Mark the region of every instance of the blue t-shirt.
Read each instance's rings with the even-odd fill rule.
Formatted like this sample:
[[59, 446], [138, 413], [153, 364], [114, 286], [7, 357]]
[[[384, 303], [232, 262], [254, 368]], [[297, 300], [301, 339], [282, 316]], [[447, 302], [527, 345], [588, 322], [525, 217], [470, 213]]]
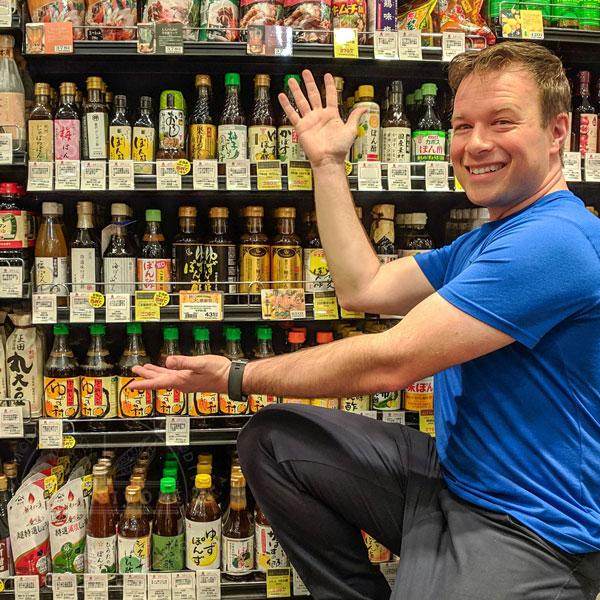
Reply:
[[435, 375], [435, 418], [437, 447], [446, 482], [453, 493], [485, 509], [508, 514], [567, 552], [580, 553], [600, 550], [600, 220], [587, 211], [581, 201], [569, 191], [559, 191], [544, 197], [521, 211], [462, 236], [452, 245], [414, 257], [427, 278], [442, 297], [459, 309], [514, 338], [516, 343]]

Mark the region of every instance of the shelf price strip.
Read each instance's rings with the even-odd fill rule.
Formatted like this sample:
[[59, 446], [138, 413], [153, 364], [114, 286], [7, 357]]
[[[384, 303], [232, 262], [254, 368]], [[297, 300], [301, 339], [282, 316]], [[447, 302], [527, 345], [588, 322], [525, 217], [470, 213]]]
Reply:
[[223, 320], [223, 292], [206, 292], [180, 291], [179, 319], [183, 321], [219, 321]]

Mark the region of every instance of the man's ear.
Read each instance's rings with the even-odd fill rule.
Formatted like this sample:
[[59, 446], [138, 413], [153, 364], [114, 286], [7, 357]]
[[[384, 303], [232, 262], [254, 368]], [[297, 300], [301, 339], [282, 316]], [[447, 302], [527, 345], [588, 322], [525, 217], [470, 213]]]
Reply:
[[567, 136], [569, 135], [569, 119], [567, 113], [560, 113], [552, 119], [549, 125], [549, 129], [552, 136], [552, 151], [558, 154], [565, 144], [567, 140]]

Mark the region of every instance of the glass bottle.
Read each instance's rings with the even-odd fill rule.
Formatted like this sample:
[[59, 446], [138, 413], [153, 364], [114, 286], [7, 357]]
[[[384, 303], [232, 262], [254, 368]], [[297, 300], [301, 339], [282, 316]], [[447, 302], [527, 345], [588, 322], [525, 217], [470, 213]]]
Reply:
[[240, 75], [236, 73], [226, 73], [225, 78], [225, 103], [219, 120], [217, 141], [218, 161], [223, 162], [228, 160], [247, 159], [248, 141], [248, 133], [244, 111], [240, 99]]
[[108, 143], [108, 109], [102, 98], [102, 89], [103, 83], [101, 77], [88, 77], [86, 81], [87, 89], [87, 101], [85, 105], [82, 126], [83, 133], [82, 158], [90, 160], [106, 160], [108, 155], [107, 151]]
[[195, 84], [197, 91], [197, 102], [191, 117], [189, 125], [189, 161], [195, 160], [216, 159], [216, 144], [217, 130], [213, 120], [210, 95], [211, 85], [210, 75], [196, 75]]
[[573, 99], [573, 105], [572, 134], [573, 144], [571, 150], [574, 152], [579, 151], [583, 159], [586, 153], [594, 152], [597, 147], [598, 127], [598, 120], [597, 109], [594, 105], [590, 97], [590, 71], [578, 71], [578, 88], [576, 96]]
[[13, 146], [13, 151], [25, 152], [26, 147], [25, 104], [25, 90], [16, 64], [13, 57], [13, 51], [16, 39], [11, 35], [0, 35], [0, 122], [4, 127], [0, 127], [4, 132], [12, 134]]
[[80, 160], [80, 150], [81, 124], [79, 111], [75, 102], [76, 92], [76, 84], [69, 82], [64, 82], [60, 84], [60, 103], [55, 115], [54, 124], [54, 154], [55, 160]]
[[137, 279], [144, 284], [140, 288], [146, 291], [150, 290], [154, 291], [159, 290], [170, 292], [171, 288], [169, 284], [171, 280], [171, 260], [168, 254], [167, 246], [161, 228], [161, 211], [156, 209], [150, 209], [145, 212], [146, 220], [146, 230], [142, 240], [142, 245], [137, 262]]
[[139, 174], [150, 175], [154, 173], [154, 165], [151, 163], [155, 160], [156, 150], [156, 126], [153, 115], [152, 108], [152, 98], [148, 96], [142, 96], [139, 101], [139, 108], [137, 117], [134, 122], [132, 136], [133, 140], [132, 145], [132, 157], [134, 161], [134, 173]]
[[92, 292], [96, 291], [96, 283], [103, 281], [101, 243], [93, 225], [93, 203], [86, 201], [79, 201], [77, 205], [77, 227], [74, 238], [71, 244], [71, 269], [72, 291], [81, 293]]
[[405, 100], [405, 108], [406, 112], [407, 120], [411, 123], [415, 122], [415, 102], [414, 93], [410, 94], [407, 94]]
[[[253, 282], [268, 282], [270, 278], [270, 249], [269, 240], [263, 229], [264, 208], [260, 206], [248, 206], [242, 210], [242, 216], [245, 220], [245, 232], [240, 238], [239, 254], [240, 282], [247, 282], [239, 284], [240, 293], [256, 292], [261, 289], [270, 287], [268, 283], [257, 284], [253, 286], [248, 285]], [[251, 301], [256, 301], [255, 297], [251, 297]]]
[[353, 147], [353, 162], [366, 161], [380, 161], [380, 107], [374, 100], [374, 90], [373, 86], [367, 85], [359, 86], [358, 95], [358, 102], [354, 103], [354, 108], [365, 108], [366, 112], [361, 116], [358, 125], [358, 136], [355, 141]]
[[[253, 358], [258, 359], [267, 358], [275, 356], [272, 341], [272, 327], [261, 326], [257, 328], [257, 348], [255, 349]], [[253, 414], [257, 412], [269, 404], [277, 403], [278, 400], [276, 396], [264, 394], [250, 394], [248, 397], [249, 412]]]
[[274, 160], [278, 154], [277, 149], [277, 131], [271, 105], [269, 87], [270, 89], [270, 76], [266, 74], [257, 74], [254, 79], [255, 84], [254, 103], [248, 131], [248, 152], [251, 163], [255, 163], [259, 160]]
[[[182, 415], [186, 414], [186, 394], [174, 389], [160, 389], [156, 391], [156, 411], [158, 415]], [[179, 329], [175, 326], [165, 326], [163, 330], [163, 341], [157, 365], [161, 367], [166, 367], [166, 361], [167, 357], [181, 354], [179, 347]]]
[[142, 509], [141, 487], [137, 485], [128, 485], [125, 492], [126, 507], [118, 525], [118, 559], [119, 573], [144, 573], [149, 571], [150, 565], [150, 525]]
[[248, 513], [246, 496], [245, 479], [241, 473], [233, 473], [231, 479], [231, 490], [229, 507], [223, 525], [222, 571], [225, 579], [236, 581], [245, 581], [251, 579], [254, 566], [254, 529], [253, 524]]
[[112, 220], [110, 241], [103, 255], [103, 265], [105, 288], [105, 294], [112, 294], [116, 293], [133, 294], [135, 290], [136, 270], [136, 249], [127, 229], [127, 208], [125, 204], [116, 203], [111, 205], [111, 212]]
[[371, 240], [380, 263], [382, 265], [386, 264], [398, 258], [397, 248], [395, 244], [395, 232], [394, 221], [395, 205], [391, 204], [379, 204], [373, 206], [372, 211], [373, 220], [371, 224], [370, 234]]
[[106, 466], [97, 463], [92, 469], [93, 477], [93, 486], [91, 503], [87, 526], [86, 543], [86, 573], [115, 573], [117, 564], [117, 538], [115, 528], [116, 517], [109, 493], [107, 470]]
[[[277, 134], [279, 160], [283, 163], [289, 163], [290, 160], [308, 160], [299, 141], [297, 133], [286, 114], [282, 109]], [[295, 74], [290, 74], [285, 76], [284, 81], [284, 91], [293, 109], [299, 114], [299, 111], [296, 105], [294, 97], [289, 87], [289, 80], [294, 79], [300, 84], [301, 80], [299, 75]]]
[[[235, 327], [231, 327], [226, 330], [225, 336], [226, 338], [226, 344], [223, 355], [231, 360], [235, 359], [244, 358], [244, 354], [241, 344], [241, 330]], [[232, 401], [227, 394], [219, 393], [219, 410], [221, 414], [228, 415], [242, 415], [247, 413], [248, 409], [248, 402], [243, 397], [241, 401]], [[242, 419], [237, 419], [233, 418], [224, 421], [227, 426], [232, 427], [239, 427], [245, 421]]]
[[423, 114], [423, 88], [419, 88], [414, 91], [414, 119], [411, 119], [411, 123], [418, 123], [421, 118]]
[[311, 232], [313, 225], [313, 220], [316, 219], [316, 211], [304, 211], [300, 227], [300, 236], [305, 244]]
[[413, 256], [421, 253], [428, 252], [434, 248], [433, 241], [426, 229], [427, 219], [427, 213], [411, 213], [404, 241], [402, 252], [402, 256]]
[[266, 579], [267, 569], [276, 568], [284, 568], [289, 567], [289, 559], [274, 534], [271, 525], [258, 505], [255, 508], [255, 539], [254, 543], [255, 549], [255, 566], [258, 571], [257, 576], [261, 579]]
[[108, 113], [109, 121], [111, 120], [115, 112], [115, 96], [113, 92], [107, 91], [107, 86], [103, 81], [103, 93], [104, 101], [106, 105]]
[[161, 94], [159, 118], [159, 146], [156, 155], [156, 160], [174, 160], [186, 158], [185, 145], [185, 117], [183, 101], [183, 97], [180, 92], [164, 92]]
[[281, 207], [275, 210], [275, 216], [277, 220], [277, 235], [273, 238], [271, 248], [271, 280], [276, 288], [283, 289], [290, 289], [298, 286], [293, 284], [302, 280], [302, 243], [300, 238], [295, 232], [295, 223], [296, 209], [292, 207]]
[[115, 95], [115, 101], [114, 112], [109, 127], [109, 156], [110, 160], [131, 160], [132, 156], [132, 128], [127, 116], [127, 104], [125, 95]]
[[[221, 506], [220, 495], [216, 486], [214, 478], [212, 478], [212, 462], [209, 463], [205, 462], [199, 462], [196, 466], [196, 475], [207, 475], [211, 476], [212, 482], [210, 490], [212, 495], [215, 499], [218, 505]], [[195, 475], [194, 477], [194, 483], [195, 481]]]
[[109, 497], [112, 508], [110, 514], [112, 530], [116, 532], [119, 518], [117, 511], [117, 504], [114, 486], [115, 473], [114, 462], [115, 458], [114, 451], [103, 451], [103, 456], [99, 459], [97, 464], [105, 466], [107, 470], [107, 484]]
[[348, 111], [343, 99], [344, 80], [342, 77], [336, 76], [334, 79], [337, 95], [337, 99], [338, 109], [340, 116], [343, 122], [346, 122], [348, 117]]
[[[190, 417], [200, 417], [218, 414], [218, 401], [219, 393], [198, 392], [188, 393], [188, 408]], [[193, 330], [194, 346], [191, 352], [191, 356], [204, 356], [212, 354], [210, 346], [210, 330], [206, 327], [197, 326]], [[203, 418], [192, 420], [192, 426], [196, 428], [204, 428], [209, 426], [208, 420]]]
[[127, 388], [128, 384], [134, 381], [141, 381], [145, 378], [136, 376], [131, 369], [135, 366], [148, 364], [150, 360], [145, 350], [142, 339], [142, 323], [128, 323], [126, 328], [127, 334], [127, 344], [116, 368], [118, 396], [118, 413], [120, 418], [125, 419], [125, 426], [129, 429], [142, 429], [142, 424], [136, 420], [140, 417], [148, 417], [153, 415], [153, 392], [149, 390], [136, 390]]
[[185, 522], [186, 568], [193, 571], [208, 569], [219, 569], [221, 562], [220, 550], [221, 542], [221, 512], [217, 502], [211, 492], [212, 481], [210, 475], [198, 474], [195, 479], [195, 487], [193, 496], [186, 509]]
[[14, 496], [19, 486], [18, 475], [18, 466], [16, 462], [12, 461], [6, 461], [3, 466], [4, 468], [4, 473], [7, 478], [7, 489], [9, 500]]
[[109, 419], [117, 416], [117, 378], [114, 365], [110, 360], [109, 352], [106, 348], [104, 338], [106, 331], [106, 325], [98, 323], [94, 323], [89, 326], [91, 339], [86, 358], [81, 367], [81, 404], [83, 417], [94, 419], [90, 424], [91, 428], [97, 430], [106, 430], [106, 424], [97, 419]]
[[8, 526], [8, 510], [7, 506], [10, 499], [8, 488], [8, 482], [6, 474], [0, 474], [0, 577], [5, 578], [14, 574], [14, 569], [11, 549], [10, 534]]
[[[196, 233], [196, 226], [197, 208], [190, 206], [181, 206], [178, 211], [180, 230], [174, 237], [172, 246], [173, 268], [177, 284], [173, 287], [178, 291], [189, 289], [196, 291], [200, 289], [203, 273], [203, 248], [200, 235]], [[186, 285], [182, 282], [190, 282], [194, 285]]]
[[[146, 485], [146, 481], [145, 476], [134, 472], [130, 477], [129, 483], [133, 486], [137, 486], [140, 488], [140, 492], [142, 509], [142, 515], [145, 517], [151, 531], [152, 522], [154, 517], [153, 515], [153, 511], [144, 493]], [[148, 555], [148, 564], [151, 558]], [[134, 467], [135, 470], [138, 467]]]
[[305, 289], [309, 292], [316, 292], [329, 291], [334, 289], [327, 261], [322, 245], [318, 228], [316, 213], [314, 210], [311, 214], [311, 228], [306, 238], [303, 250], [303, 273], [302, 278], [305, 282]]
[[[210, 232], [205, 240], [203, 248], [203, 275], [204, 287], [206, 291], [220, 291], [232, 293], [236, 293], [237, 271], [237, 249], [229, 230], [229, 209], [225, 207], [213, 207], [209, 209]], [[229, 282], [228, 284], [215, 282]]]
[[155, 517], [152, 529], [152, 571], [180, 571], [184, 569], [184, 553], [185, 549], [184, 518], [177, 501], [176, 490], [176, 481], [172, 478], [162, 478], [160, 484], [160, 494], [155, 512]]
[[402, 81], [396, 80], [391, 83], [389, 102], [389, 106], [382, 120], [382, 162], [389, 163], [410, 162], [411, 154], [411, 125], [404, 112], [402, 98], [403, 90]]
[[54, 133], [53, 126], [53, 112], [50, 103], [50, 85], [46, 83], [37, 83], [34, 88], [35, 100], [35, 104], [30, 115], [28, 123], [28, 154], [29, 160], [33, 161], [52, 162], [54, 159], [53, 144]]
[[83, 92], [79, 90], [76, 91], [75, 99], [75, 103], [79, 114], [82, 114], [83, 110], [84, 104]]
[[427, 83], [422, 86], [423, 104], [423, 113], [412, 133], [413, 147], [413, 157], [415, 162], [434, 161], [444, 161], [446, 148], [446, 133], [437, 111], [436, 103], [437, 85], [432, 83]]

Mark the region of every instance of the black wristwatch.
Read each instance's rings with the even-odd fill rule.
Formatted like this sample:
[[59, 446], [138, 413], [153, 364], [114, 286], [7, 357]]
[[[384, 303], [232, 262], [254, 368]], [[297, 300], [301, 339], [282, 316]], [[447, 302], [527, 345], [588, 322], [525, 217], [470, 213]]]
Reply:
[[230, 371], [228, 381], [228, 395], [230, 400], [236, 402], [242, 401], [243, 394], [242, 393], [242, 382], [244, 369], [249, 361], [248, 359], [234, 359], [231, 363]]

